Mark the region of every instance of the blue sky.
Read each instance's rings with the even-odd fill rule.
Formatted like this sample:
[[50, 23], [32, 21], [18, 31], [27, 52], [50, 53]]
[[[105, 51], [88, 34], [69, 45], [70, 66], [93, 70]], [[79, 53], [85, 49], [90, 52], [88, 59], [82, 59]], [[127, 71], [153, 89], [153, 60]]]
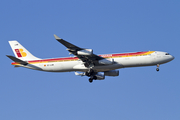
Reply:
[[[180, 120], [180, 86], [179, 65], [180, 15], [180, 0], [153, 0], [149, 1], [139, 0], [135, 1], [131, 0], [121, 1], [123, 0], [116, 0], [112, 1], [108, 0], [65, 0], [67, 1], [55, 0], [48, 1], [40, 0], [33, 0], [29, 1], [25, 0], [7, 0], [0, 3], [0, 13], [1, 17], [0, 21], [1, 45], [1, 57], [0, 94], [0, 120], [54, 120], [58, 119], [69, 120], [75, 119], [82, 120], [98, 120], [100, 119], [107, 120], [111, 119], [116, 120], [133, 120], [131, 119], [145, 120], [159, 119], [166, 120]], [[69, 56], [68, 52], [65, 47], [55, 40], [53, 34], [57, 34], [60, 37], [80, 47], [87, 48], [92, 48], [96, 54], [116, 53], [125, 52], [154, 50], [170, 52], [176, 58], [169, 63], [160, 66], [160, 71], [156, 72], [156, 66], [148, 67], [132, 68], [120, 69], [120, 76], [116, 77], [108, 77], [103, 81], [94, 81], [91, 85], [86, 77], [75, 76], [73, 72], [65, 73], [51, 73], [32, 70], [21, 68], [15, 68], [9, 63], [13, 62], [4, 55], [14, 55], [8, 43], [9, 40], [17, 40], [33, 54], [38, 57], [43, 58], [60, 57]]]

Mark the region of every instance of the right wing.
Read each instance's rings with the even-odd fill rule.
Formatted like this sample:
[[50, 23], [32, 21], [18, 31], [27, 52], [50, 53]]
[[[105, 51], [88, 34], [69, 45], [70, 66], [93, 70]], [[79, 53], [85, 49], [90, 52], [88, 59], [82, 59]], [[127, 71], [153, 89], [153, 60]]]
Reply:
[[70, 54], [74, 54], [76, 56], [82, 61], [83, 61], [85, 66], [88, 67], [96, 65], [101, 65], [97, 62], [100, 60], [104, 59], [103, 57], [96, 55], [91, 52], [88, 51], [88, 49], [81, 48], [74, 45], [60, 38], [56, 35], [54, 34], [55, 39], [59, 42], [65, 46], [70, 53]]

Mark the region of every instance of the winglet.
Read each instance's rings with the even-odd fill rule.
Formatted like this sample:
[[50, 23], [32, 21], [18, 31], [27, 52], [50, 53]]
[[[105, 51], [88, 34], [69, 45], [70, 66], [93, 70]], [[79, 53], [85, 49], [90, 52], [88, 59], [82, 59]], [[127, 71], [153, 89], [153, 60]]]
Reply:
[[54, 34], [55, 39], [57, 40], [62, 39], [60, 38], [56, 35]]
[[23, 65], [27, 65], [28, 63], [17, 58], [13, 56], [7, 55], [6, 56], [15, 62]]

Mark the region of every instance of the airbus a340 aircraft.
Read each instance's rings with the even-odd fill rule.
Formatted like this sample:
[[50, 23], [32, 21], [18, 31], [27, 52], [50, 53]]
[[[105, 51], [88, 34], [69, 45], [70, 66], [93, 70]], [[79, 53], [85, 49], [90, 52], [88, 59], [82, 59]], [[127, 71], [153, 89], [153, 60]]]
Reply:
[[153, 51], [136, 52], [130, 53], [107, 54], [102, 55], [98, 55], [94, 54], [92, 49], [86, 49], [78, 47], [62, 39], [55, 35], [54, 34], [55, 39], [59, 42], [65, 46], [70, 53], [76, 56], [72, 57], [56, 58], [46, 59], [41, 59], [34, 56], [27, 50], [17, 41], [9, 41], [9, 43], [16, 57], [15, 57], [8, 55], [6, 56], [15, 62], [11, 64], [16, 66], [14, 67], [23, 67], [32, 69], [36, 70], [52, 72], [68, 72], [75, 71], [75, 75], [84, 76], [88, 76], [89, 78], [89, 82], [93, 82], [93, 80], [104, 80], [106, 75], [107, 76], [119, 76], [119, 70], [115, 70], [117, 69], [129, 67], [151, 66], [157, 65], [155, 66], [157, 66], [156, 70], [159, 71], [159, 65], [162, 64], [166, 63], [174, 59], [174, 57], [168, 53], [167, 52]]

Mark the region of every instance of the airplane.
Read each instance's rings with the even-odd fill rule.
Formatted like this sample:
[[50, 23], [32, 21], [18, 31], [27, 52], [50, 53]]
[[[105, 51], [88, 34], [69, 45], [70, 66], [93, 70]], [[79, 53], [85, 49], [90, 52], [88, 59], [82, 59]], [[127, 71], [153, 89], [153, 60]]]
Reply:
[[34, 56], [17, 41], [16, 40], [12, 41], [8, 41], [15, 55], [15, 57], [10, 55], [5, 55], [13, 61], [15, 62], [10, 63], [16, 67], [23, 67], [36, 70], [51, 72], [75, 72], [75, 75], [82, 76], [88, 76], [89, 78], [89, 82], [92, 83], [94, 79], [95, 80], [104, 80], [106, 75], [107, 76], [119, 76], [119, 70], [116, 69], [132, 67], [151, 66], [157, 66], [156, 70], [159, 71], [159, 65], [172, 61], [174, 58], [173, 56], [166, 52], [156, 51], [148, 51], [138, 52], [126, 53], [108, 54], [98, 55], [94, 54], [92, 49], [89, 49], [81, 48], [64, 40], [60, 38], [56, 35], [54, 34], [55, 39], [59, 42], [66, 47], [69, 52], [75, 56], [73, 57], [54, 58], [46, 59], [41, 59]]

